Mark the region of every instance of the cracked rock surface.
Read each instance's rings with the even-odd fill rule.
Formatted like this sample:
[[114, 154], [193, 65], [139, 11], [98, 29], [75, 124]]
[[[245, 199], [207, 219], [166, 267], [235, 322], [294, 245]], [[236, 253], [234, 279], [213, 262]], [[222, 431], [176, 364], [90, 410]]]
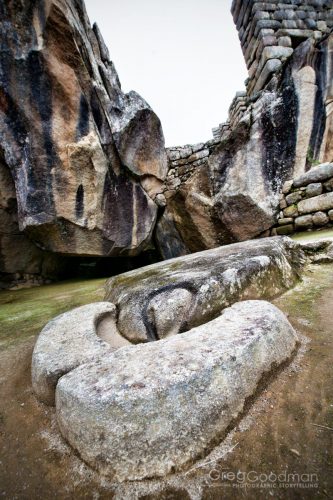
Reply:
[[285, 316], [274, 306], [264, 301], [243, 301], [227, 309], [216, 319], [189, 331], [160, 341], [122, 348], [114, 353], [107, 353], [91, 363], [84, 364], [60, 378], [56, 391], [56, 409], [58, 421], [62, 434], [79, 454], [83, 460], [104, 475], [108, 475], [119, 481], [140, 479], [162, 476], [192, 463], [219, 440], [230, 424], [242, 411], [247, 398], [254, 394], [262, 377], [291, 356], [297, 344], [296, 334]]
[[290, 288], [297, 282], [304, 260], [304, 255], [300, 246], [289, 238], [281, 237], [274, 237], [234, 244], [162, 262], [120, 275], [107, 281], [105, 300], [109, 300], [117, 306], [119, 313], [117, 326], [122, 335], [133, 343], [155, 340], [190, 329], [217, 317], [222, 309], [237, 301], [246, 299], [271, 298]]

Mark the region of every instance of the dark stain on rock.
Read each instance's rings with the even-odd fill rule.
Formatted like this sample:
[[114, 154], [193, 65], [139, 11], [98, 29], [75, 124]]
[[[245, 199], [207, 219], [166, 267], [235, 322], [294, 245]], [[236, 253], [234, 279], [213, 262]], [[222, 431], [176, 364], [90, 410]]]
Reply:
[[43, 62], [42, 56], [36, 51], [32, 51], [28, 57], [27, 64], [29, 75], [32, 103], [37, 109], [40, 116], [44, 139], [44, 146], [47, 157], [48, 166], [53, 167], [56, 156], [52, 138], [52, 116], [53, 112], [52, 107], [52, 83]]
[[[33, 151], [34, 157], [30, 159], [31, 163], [28, 173], [28, 181], [30, 189], [27, 199], [27, 209], [32, 213], [45, 212], [49, 214], [54, 213], [53, 200], [53, 195], [51, 169], [58, 164], [58, 157], [54, 145], [52, 135], [52, 84], [47, 69], [44, 64], [43, 57], [39, 52], [31, 51], [27, 59], [27, 77], [29, 78], [30, 90], [31, 106], [36, 109], [39, 115], [42, 136], [41, 141]], [[36, 166], [35, 158], [38, 162], [38, 166]]]
[[[13, 136], [17, 142], [21, 147], [24, 145], [27, 134], [25, 127], [20, 118], [20, 114], [15, 103], [9, 94], [7, 94], [5, 90], [0, 88], [0, 110], [4, 112], [5, 118], [5, 123], [9, 129]], [[2, 146], [5, 147], [5, 144]]]
[[82, 184], [80, 184], [77, 190], [76, 197], [75, 210], [76, 216], [79, 220], [83, 215], [84, 209], [84, 189]]
[[84, 95], [82, 93], [80, 99], [79, 113], [79, 117], [77, 129], [77, 140], [79, 140], [83, 137], [87, 135], [89, 132], [89, 106], [87, 101]]
[[38, 16], [41, 28], [44, 29], [46, 24], [47, 18], [46, 19], [45, 5], [44, 0], [38, 0], [38, 6], [37, 8]]
[[[104, 233], [109, 240], [115, 242], [115, 246], [130, 246], [133, 224], [133, 186], [131, 181], [127, 176], [126, 172], [117, 176], [110, 168], [108, 174], [106, 175], [103, 192], [103, 208], [104, 220], [103, 227]], [[121, 196], [122, 203], [119, 202]], [[109, 241], [104, 244], [109, 245]], [[107, 251], [106, 247], [103, 251]]]
[[95, 91], [93, 91], [91, 95], [90, 103], [93, 116], [95, 122], [98, 130], [102, 135], [103, 121], [104, 121], [102, 113], [100, 107], [99, 99], [98, 98]]
[[294, 165], [296, 150], [298, 113], [298, 100], [291, 73], [291, 68], [287, 67], [282, 78], [279, 96], [279, 100], [274, 103], [274, 107], [269, 105], [263, 113], [261, 124], [264, 150], [262, 160], [262, 168], [263, 176], [273, 190], [278, 191], [284, 181], [292, 175]]

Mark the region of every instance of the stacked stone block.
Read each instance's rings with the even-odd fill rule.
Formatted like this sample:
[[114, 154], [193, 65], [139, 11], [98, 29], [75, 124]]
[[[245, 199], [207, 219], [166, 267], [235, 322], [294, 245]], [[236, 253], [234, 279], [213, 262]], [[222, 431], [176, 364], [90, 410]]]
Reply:
[[231, 104], [229, 111], [228, 121], [221, 124], [217, 127], [212, 130], [214, 139], [221, 141], [222, 140], [226, 139], [229, 134], [238, 124], [248, 110], [249, 102], [247, 95], [245, 91], [238, 91], [236, 95]]
[[297, 178], [293, 180], [288, 181], [284, 184], [280, 198], [280, 210], [278, 224], [272, 231], [273, 235], [291, 234], [297, 231], [311, 230], [325, 226], [333, 225], [333, 163], [327, 163], [314, 168]]
[[180, 188], [181, 184], [187, 180], [197, 168], [206, 164], [208, 169], [208, 160], [211, 153], [220, 141], [216, 138], [205, 143], [200, 143], [193, 145], [189, 145], [167, 148], [167, 155], [169, 163], [169, 169], [167, 178], [165, 184], [164, 194], [166, 198], [171, 195]]
[[249, 74], [249, 78], [247, 82], [247, 90], [249, 96], [261, 90], [269, 80], [273, 73], [280, 69], [284, 61], [290, 57], [298, 44], [309, 38], [320, 39], [323, 35], [329, 32], [333, 26], [333, 0], [285, 0], [281, 2], [277, 0], [271, 0], [267, 2], [260, 2], [253, 0], [233, 0], [231, 12], [237, 28]]
[[224, 139], [228, 134], [231, 130], [230, 124], [229, 122], [225, 122], [218, 125], [219, 126], [212, 129], [213, 137], [216, 140], [220, 141]]

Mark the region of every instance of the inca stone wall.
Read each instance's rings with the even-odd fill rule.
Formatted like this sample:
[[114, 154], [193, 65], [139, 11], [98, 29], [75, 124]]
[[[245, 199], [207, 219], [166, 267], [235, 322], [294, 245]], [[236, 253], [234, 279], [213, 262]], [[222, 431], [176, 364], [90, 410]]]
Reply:
[[300, 177], [285, 182], [280, 198], [280, 209], [278, 222], [277, 226], [272, 229], [271, 234], [274, 235], [278, 234], [282, 235], [291, 234], [297, 231], [311, 230], [325, 226], [332, 226], [333, 222], [333, 163], [328, 163], [315, 167]]
[[266, 86], [274, 75], [281, 70], [283, 65], [293, 53], [299, 44], [310, 38], [317, 41], [330, 32], [333, 26], [333, 0], [286, 0], [282, 2], [275, 0], [268, 2], [260, 2], [253, 0], [234, 0], [231, 9], [234, 21], [238, 32], [241, 45], [248, 71], [248, 78], [245, 83], [246, 91], [238, 91], [230, 107], [228, 121], [213, 129], [213, 135], [215, 139], [223, 139], [227, 137], [230, 130], [234, 129], [249, 108], [259, 92]]
[[300, 43], [309, 38], [320, 39], [322, 35], [328, 33], [333, 25], [333, 0], [286, 0], [282, 2], [275, 0], [267, 2], [260, 2], [253, 0], [234, 0], [232, 6], [232, 15], [237, 28], [245, 60], [249, 73], [249, 79], [247, 83], [248, 96], [261, 90], [273, 72], [281, 68], [283, 62], [290, 57], [294, 50]]
[[169, 168], [167, 177], [165, 183], [165, 187], [163, 193], [166, 198], [170, 197], [173, 193], [179, 189], [182, 183], [189, 179], [198, 167], [205, 166], [208, 170], [208, 158], [216, 146], [220, 141], [214, 139], [206, 142], [192, 145], [188, 145], [177, 147], [173, 147], [167, 148], [167, 155], [169, 163]]

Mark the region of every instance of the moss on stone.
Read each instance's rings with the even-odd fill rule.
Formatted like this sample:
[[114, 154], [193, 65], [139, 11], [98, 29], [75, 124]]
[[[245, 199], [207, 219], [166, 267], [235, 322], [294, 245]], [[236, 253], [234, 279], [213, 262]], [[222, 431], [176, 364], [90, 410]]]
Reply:
[[76, 307], [92, 302], [103, 300], [104, 292], [104, 279], [97, 280], [60, 282], [56, 284], [19, 290], [0, 291], [0, 350], [2, 345], [23, 340], [25, 338], [38, 334], [46, 323], [57, 315]]

